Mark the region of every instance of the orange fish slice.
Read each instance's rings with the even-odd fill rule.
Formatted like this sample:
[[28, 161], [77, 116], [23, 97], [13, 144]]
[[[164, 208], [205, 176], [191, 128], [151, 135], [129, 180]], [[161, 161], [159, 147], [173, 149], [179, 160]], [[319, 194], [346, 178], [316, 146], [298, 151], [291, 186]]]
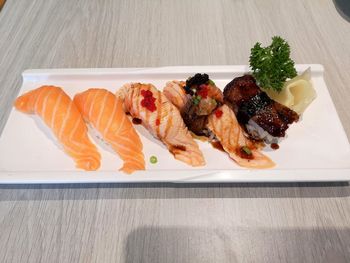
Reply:
[[248, 168], [271, 168], [275, 166], [274, 162], [270, 158], [263, 154], [257, 149], [253, 142], [248, 139], [244, 136], [243, 131], [238, 122], [234, 113], [227, 105], [223, 105], [216, 110], [218, 114], [211, 114], [208, 119], [207, 127], [212, 131], [220, 142], [224, 149], [234, 161], [241, 166]]
[[205, 165], [204, 157], [197, 144], [193, 139], [184, 123], [178, 110], [164, 95], [151, 84], [132, 83], [124, 85], [117, 93], [117, 95], [124, 100], [124, 110], [129, 113], [135, 118], [141, 119], [143, 126], [147, 128], [152, 134], [155, 137], [160, 139], [167, 147], [170, 152], [174, 155], [175, 159], [182, 161], [192, 166], [201, 166]]
[[39, 115], [52, 130], [55, 135], [62, 145], [66, 153], [74, 159], [77, 167], [86, 170], [95, 170], [99, 168], [101, 157], [95, 146], [88, 137], [87, 128], [78, 109], [70, 98], [61, 88], [52, 86], [42, 86], [42, 87], [32, 90], [17, 98], [15, 102], [15, 108], [24, 113]]
[[127, 173], [131, 173], [136, 170], [145, 170], [145, 165], [144, 156], [142, 152], [143, 146], [141, 141], [132, 124], [123, 110], [122, 100], [118, 98], [112, 93], [104, 89], [90, 89], [74, 96], [74, 102], [77, 106], [86, 121], [90, 122], [95, 129], [99, 131], [105, 141], [109, 143], [116, 153], [121, 157], [124, 162], [123, 167], [119, 169]]

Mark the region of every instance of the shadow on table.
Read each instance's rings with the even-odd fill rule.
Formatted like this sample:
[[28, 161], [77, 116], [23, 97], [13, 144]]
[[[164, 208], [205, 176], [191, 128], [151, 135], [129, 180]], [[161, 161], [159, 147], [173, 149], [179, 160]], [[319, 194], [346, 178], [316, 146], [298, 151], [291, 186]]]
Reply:
[[343, 262], [350, 262], [350, 229], [338, 229], [332, 228], [312, 229], [308, 228], [300, 229], [292, 229], [278, 228], [274, 229], [258, 228], [251, 228], [226, 227], [214, 229], [210, 228], [188, 227], [166, 228], [143, 227], [134, 231], [129, 234], [125, 243], [125, 259], [124, 263], [136, 263], [141, 262], [146, 263], [169, 262], [193, 263], [200, 262], [319, 262], [330, 262], [334, 263]]
[[350, 22], [350, 1], [348, 0], [333, 0], [334, 6], [335, 4], [336, 9], [341, 16], [342, 17], [349, 22]]
[[349, 183], [345, 182], [335, 182], [333, 183], [264, 183], [215, 184], [172, 184], [168, 183], [136, 184], [65, 184], [51, 185], [47, 184], [39, 185], [0, 185], [0, 201], [13, 200], [80, 200], [103, 199], [170, 199], [193, 198], [315, 198], [344, 197], [350, 196], [350, 190]]

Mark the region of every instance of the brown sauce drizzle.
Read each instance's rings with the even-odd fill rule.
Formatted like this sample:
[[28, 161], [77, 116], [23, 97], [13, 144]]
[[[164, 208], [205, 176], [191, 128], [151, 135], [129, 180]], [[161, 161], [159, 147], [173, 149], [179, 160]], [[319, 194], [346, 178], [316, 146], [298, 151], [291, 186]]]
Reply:
[[171, 145], [169, 148], [170, 152], [174, 153], [178, 153], [180, 151], [186, 151], [186, 146], [180, 145]]
[[142, 120], [138, 118], [133, 118], [132, 121], [132, 123], [137, 125], [142, 124]]
[[274, 150], [275, 150], [279, 149], [279, 145], [277, 143], [273, 143], [269, 146]]
[[219, 150], [223, 152], [225, 152], [225, 151], [222, 145], [219, 141], [213, 141], [212, 143], [211, 141], [211, 145], [214, 146], [212, 147]]

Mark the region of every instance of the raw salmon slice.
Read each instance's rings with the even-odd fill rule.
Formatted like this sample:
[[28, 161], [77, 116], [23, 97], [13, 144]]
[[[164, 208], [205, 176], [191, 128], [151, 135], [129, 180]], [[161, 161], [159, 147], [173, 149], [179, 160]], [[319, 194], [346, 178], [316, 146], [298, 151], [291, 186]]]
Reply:
[[144, 156], [142, 152], [143, 146], [141, 141], [132, 124], [123, 110], [123, 103], [121, 99], [117, 97], [112, 93], [105, 89], [89, 89], [74, 96], [74, 102], [77, 106], [83, 117], [87, 122], [91, 123], [94, 128], [100, 133], [105, 141], [110, 144], [114, 151], [120, 156], [124, 163], [120, 170], [130, 174], [136, 170], [145, 170], [145, 165]]
[[95, 146], [90, 140], [87, 133], [87, 128], [79, 111], [76, 106], [70, 98], [60, 87], [50, 86], [42, 86], [42, 87], [32, 90], [17, 98], [15, 102], [15, 108], [23, 113], [36, 114], [40, 116], [46, 124], [46, 125], [50, 127], [60, 143], [61, 143], [66, 153], [74, 159], [76, 163], [76, 167], [86, 170], [95, 170], [99, 168], [101, 157]]

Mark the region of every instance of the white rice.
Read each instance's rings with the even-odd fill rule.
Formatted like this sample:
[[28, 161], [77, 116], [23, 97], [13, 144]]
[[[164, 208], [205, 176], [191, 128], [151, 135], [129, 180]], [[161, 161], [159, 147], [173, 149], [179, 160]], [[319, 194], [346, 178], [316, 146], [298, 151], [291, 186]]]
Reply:
[[260, 126], [254, 121], [250, 119], [246, 125], [247, 130], [251, 137], [252, 137], [257, 140], [263, 140], [266, 144], [278, 143], [279, 137], [275, 137], [271, 135]]
[[88, 132], [93, 141], [100, 147], [104, 150], [105, 150], [111, 153], [115, 154], [115, 152], [112, 147], [108, 142], [104, 140], [102, 135], [92, 124], [87, 122]]

